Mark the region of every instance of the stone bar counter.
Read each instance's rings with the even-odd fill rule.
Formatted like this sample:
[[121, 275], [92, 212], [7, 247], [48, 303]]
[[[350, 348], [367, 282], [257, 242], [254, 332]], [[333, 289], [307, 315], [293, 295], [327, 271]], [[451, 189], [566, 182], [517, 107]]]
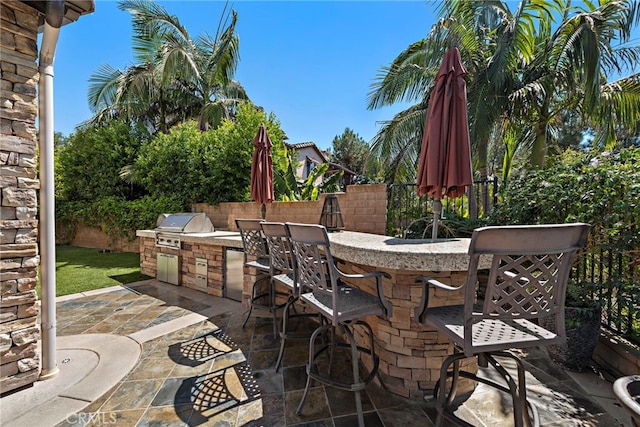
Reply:
[[[380, 372], [387, 388], [398, 395], [418, 399], [424, 398], [425, 393], [433, 389], [438, 379], [441, 363], [454, 349], [446, 337], [417, 322], [414, 316], [414, 308], [418, 306], [422, 297], [423, 286], [415, 281], [417, 276], [428, 275], [454, 287], [464, 283], [467, 273], [469, 258], [467, 254], [470, 239], [426, 240], [410, 240], [358, 232], [342, 231], [329, 234], [332, 253], [342, 270], [348, 273], [362, 273], [380, 269], [392, 277], [383, 281], [385, 296], [392, 302], [393, 312], [391, 318], [370, 317], [366, 319], [373, 329], [376, 336], [376, 351], [380, 359]], [[180, 250], [158, 246], [155, 242], [156, 233], [152, 230], [138, 230], [137, 235], [140, 239], [140, 261], [142, 273], [153, 277], [157, 275], [158, 253], [179, 256], [179, 284], [220, 297], [226, 296], [225, 277], [226, 248], [243, 248], [239, 232], [226, 231], [180, 234]], [[464, 300], [461, 293], [430, 289], [430, 306], [460, 304]], [[251, 285], [259, 276], [255, 269], [243, 268], [243, 302], [249, 297]], [[206, 259], [206, 284], [198, 280], [197, 264]], [[375, 295], [375, 283], [371, 281], [360, 281], [353, 284]], [[488, 260], [480, 258], [480, 268], [489, 268]]]
[[[423, 290], [422, 283], [416, 283], [416, 277], [425, 275], [433, 277], [446, 284], [454, 286], [462, 285], [466, 278], [469, 260], [467, 253], [470, 239], [444, 239], [434, 242], [430, 240], [404, 239], [387, 236], [345, 231], [329, 234], [332, 254], [339, 261], [339, 268], [348, 273], [361, 273], [378, 270], [388, 273], [392, 279], [384, 279], [384, 293], [394, 306], [391, 318], [371, 317], [366, 319], [373, 329], [376, 337], [376, 351], [380, 359], [380, 372], [387, 388], [396, 394], [415, 399], [421, 399], [434, 388], [439, 376], [439, 369], [444, 359], [453, 352], [453, 347], [446, 337], [418, 322], [414, 317], [414, 308], [419, 305]], [[462, 293], [430, 289], [429, 306], [437, 306], [459, 304], [463, 302]], [[355, 281], [354, 285], [375, 295], [375, 282]], [[490, 267], [488, 259], [481, 259], [479, 268]]]

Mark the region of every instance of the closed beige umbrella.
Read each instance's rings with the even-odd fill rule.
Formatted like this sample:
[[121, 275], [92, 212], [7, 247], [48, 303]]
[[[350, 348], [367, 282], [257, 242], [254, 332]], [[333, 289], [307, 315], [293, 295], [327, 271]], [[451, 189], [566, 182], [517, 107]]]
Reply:
[[447, 51], [435, 80], [434, 88], [431, 92], [420, 154], [417, 179], [418, 195], [426, 194], [434, 199], [434, 221], [431, 238], [437, 238], [438, 222], [442, 208], [441, 198], [445, 196], [454, 198], [462, 196], [466, 191], [467, 187], [473, 184], [467, 111], [466, 83], [464, 77], [467, 73], [461, 61], [459, 50], [455, 46]]

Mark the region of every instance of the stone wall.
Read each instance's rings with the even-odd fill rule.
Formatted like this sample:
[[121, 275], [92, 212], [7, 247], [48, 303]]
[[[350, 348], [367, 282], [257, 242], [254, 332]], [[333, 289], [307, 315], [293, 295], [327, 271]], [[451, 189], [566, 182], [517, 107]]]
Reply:
[[[337, 194], [346, 230], [384, 235], [386, 231], [386, 217], [387, 199], [386, 184], [376, 185], [355, 185], [347, 187], [347, 192]], [[261, 206], [252, 202], [228, 202], [217, 205], [199, 204], [194, 204], [194, 210], [198, 212], [204, 212], [210, 219], [216, 230], [230, 230], [237, 231], [234, 220], [238, 218], [259, 218]], [[319, 223], [325, 195], [321, 195], [319, 201], [275, 202], [268, 205], [266, 211], [266, 220], [271, 221], [310, 223]], [[81, 247], [113, 250], [117, 252], [139, 252], [141, 246], [138, 238], [132, 241], [122, 238], [111, 238], [96, 227], [77, 225], [70, 241], [64, 244]], [[57, 230], [65, 229], [66, 224], [57, 224]]]
[[[179, 256], [178, 268], [180, 285], [207, 293], [207, 294], [219, 297], [224, 297], [224, 273], [225, 251], [223, 246], [199, 243], [191, 243], [183, 242], [181, 250], [156, 246], [154, 238], [139, 238], [141, 273], [156, 278], [157, 268], [157, 259], [158, 253]], [[206, 284], [199, 284], [196, 279], [196, 258], [206, 260]]]
[[[416, 400], [422, 400], [425, 395], [431, 395], [440, 375], [440, 368], [445, 359], [453, 353], [453, 345], [448, 338], [431, 327], [418, 322], [414, 315], [414, 308], [420, 304], [424, 286], [416, 281], [417, 277], [427, 275], [451, 286], [461, 286], [466, 280], [466, 272], [445, 271], [437, 272], [419, 272], [407, 270], [391, 270], [381, 269], [390, 275], [383, 280], [384, 295], [392, 305], [392, 316], [388, 318], [370, 316], [363, 319], [372, 327], [376, 339], [375, 350], [379, 358], [379, 372], [387, 389], [396, 394]], [[465, 300], [462, 292], [454, 292], [430, 288], [429, 304], [433, 307], [460, 304]], [[340, 260], [339, 269], [348, 274], [365, 274], [374, 270], [374, 268]], [[346, 280], [353, 286], [375, 295], [377, 291], [373, 280]], [[475, 359], [470, 358], [461, 361], [461, 368], [474, 373], [478, 369]], [[469, 379], [460, 378], [459, 391], [463, 393], [473, 389], [473, 384]], [[356, 340], [365, 347], [369, 346], [361, 331], [356, 331]], [[364, 358], [363, 362], [369, 369], [373, 368], [371, 358]]]
[[99, 229], [94, 227], [90, 227], [82, 225], [77, 225], [73, 238], [69, 244], [72, 246], [90, 248], [95, 248], [108, 250], [118, 252], [126, 252], [137, 253], [140, 249], [140, 243], [138, 237], [130, 241], [126, 238], [118, 237], [113, 238], [104, 233]]
[[0, 90], [0, 183], [1, 187], [0, 250], [0, 389], [3, 393], [32, 383], [37, 380], [40, 372], [40, 331], [37, 319], [39, 308], [35, 289], [39, 264], [38, 246], [37, 195], [39, 184], [36, 171], [36, 134], [35, 123], [37, 112], [36, 88], [39, 76], [36, 64], [38, 13], [19, 1], [2, 1], [1, 6], [0, 57], [1, 83]]
[[[336, 193], [344, 221], [346, 230], [384, 235], [386, 230], [387, 191], [385, 183], [375, 185], [352, 185], [347, 187], [347, 191], [343, 193]], [[319, 223], [325, 196], [321, 195], [319, 201], [275, 202], [266, 206], [266, 221], [293, 222], [315, 224]], [[216, 229], [231, 230], [237, 230], [234, 222], [235, 218], [260, 218], [260, 205], [256, 203], [248, 203], [223, 203], [216, 205], [198, 204], [194, 205], [195, 211], [206, 213]]]

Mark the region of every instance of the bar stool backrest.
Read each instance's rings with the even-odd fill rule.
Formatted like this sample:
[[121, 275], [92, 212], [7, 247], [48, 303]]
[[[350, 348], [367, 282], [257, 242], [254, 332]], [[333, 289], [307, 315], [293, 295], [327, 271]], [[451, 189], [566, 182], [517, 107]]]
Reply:
[[[485, 227], [474, 230], [469, 249], [470, 260], [469, 273], [465, 287], [464, 315], [465, 321], [465, 329], [475, 323], [485, 320], [499, 319], [504, 320], [543, 318], [554, 318], [557, 337], [560, 341], [565, 339], [564, 306], [567, 283], [575, 254], [585, 245], [590, 227], [587, 223], [567, 224]], [[491, 266], [481, 311], [474, 307], [476, 300], [477, 267], [481, 256], [491, 256]], [[470, 328], [464, 335], [470, 346], [472, 334]]]
[[[284, 223], [276, 222], [262, 222], [261, 226], [268, 248], [270, 259], [271, 273], [272, 277], [276, 274], [295, 274], [295, 259], [292, 253], [290, 238], [288, 230]], [[298, 284], [294, 279], [294, 287]]]
[[299, 286], [314, 293], [327, 294], [331, 299], [334, 312], [337, 313], [336, 293], [332, 291], [338, 282], [333, 259], [331, 255], [329, 238], [324, 226], [312, 224], [300, 224], [286, 223], [288, 229], [297, 268]]
[[260, 219], [235, 219], [236, 225], [240, 232], [243, 244], [245, 264], [248, 262], [248, 257], [254, 257], [258, 259], [269, 259], [268, 247], [263, 235], [261, 224], [264, 221]]

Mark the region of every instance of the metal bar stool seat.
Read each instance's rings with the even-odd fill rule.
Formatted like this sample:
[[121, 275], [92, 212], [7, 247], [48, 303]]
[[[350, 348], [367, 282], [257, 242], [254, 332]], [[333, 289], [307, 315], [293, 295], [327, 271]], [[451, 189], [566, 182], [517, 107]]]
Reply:
[[276, 284], [285, 289], [286, 293], [273, 292], [275, 296], [280, 295], [286, 296], [286, 302], [278, 306], [274, 300], [271, 305], [279, 308], [284, 307], [282, 318], [282, 326], [278, 333], [281, 341], [275, 368], [277, 373], [281, 365], [287, 340], [309, 340], [311, 332], [305, 331], [297, 331], [291, 328], [291, 320], [297, 319], [317, 317], [321, 323], [321, 316], [316, 312], [309, 312], [305, 311], [298, 313], [295, 305], [300, 302], [300, 289], [297, 278], [295, 258], [293, 257], [288, 229], [283, 222], [263, 222], [261, 226], [269, 249], [272, 282], [275, 290]]
[[[366, 316], [390, 317], [392, 308], [390, 303], [383, 295], [382, 278], [389, 275], [379, 271], [369, 272], [365, 274], [346, 274], [338, 269], [331, 254], [327, 231], [325, 226], [287, 223], [294, 255], [297, 267], [298, 279], [303, 290], [299, 298], [310, 305], [324, 317], [327, 323], [321, 325], [312, 333], [309, 343], [309, 359], [306, 367], [307, 381], [304, 393], [296, 412], [301, 415], [311, 385], [314, 380], [327, 385], [354, 392], [359, 427], [365, 424], [362, 410], [361, 391], [378, 375], [379, 359], [375, 352], [373, 330], [362, 318]], [[351, 367], [351, 379], [332, 377], [331, 368], [336, 348], [345, 348]], [[344, 281], [375, 280], [377, 295], [371, 295], [359, 289], [346, 285]], [[318, 363], [319, 356], [328, 353], [329, 358], [329, 368], [326, 374], [320, 371]], [[360, 367], [360, 358], [365, 355], [371, 358], [370, 368]], [[342, 332], [347, 342], [337, 342], [337, 332]], [[358, 344], [356, 340], [356, 327], [364, 338]], [[328, 343], [323, 337], [329, 332], [332, 339]]]
[[[534, 347], [562, 343], [565, 339], [564, 306], [566, 287], [575, 254], [585, 245], [590, 226], [586, 224], [578, 224], [486, 227], [474, 230], [469, 247], [470, 262], [466, 282], [459, 287], [450, 286], [428, 277], [417, 278], [423, 282], [422, 302], [415, 310], [415, 317], [446, 336], [454, 345], [454, 353], [444, 360], [440, 369], [440, 377], [434, 391], [437, 413], [436, 426], [442, 425], [445, 419], [459, 425], [472, 426], [454, 414], [459, 376], [483, 383], [509, 394], [512, 401], [515, 426], [539, 426], [537, 410], [527, 399], [524, 364], [510, 349]], [[464, 298], [463, 305], [428, 308], [429, 287], [450, 291], [462, 291]], [[487, 377], [460, 368], [460, 361], [477, 356], [479, 366], [486, 367], [490, 364], [504, 381], [497, 382]], [[491, 265], [484, 296], [478, 299], [477, 274], [480, 257], [490, 257]], [[517, 374], [515, 379], [500, 361], [504, 357], [515, 362]], [[449, 390], [445, 389], [449, 380]]]

